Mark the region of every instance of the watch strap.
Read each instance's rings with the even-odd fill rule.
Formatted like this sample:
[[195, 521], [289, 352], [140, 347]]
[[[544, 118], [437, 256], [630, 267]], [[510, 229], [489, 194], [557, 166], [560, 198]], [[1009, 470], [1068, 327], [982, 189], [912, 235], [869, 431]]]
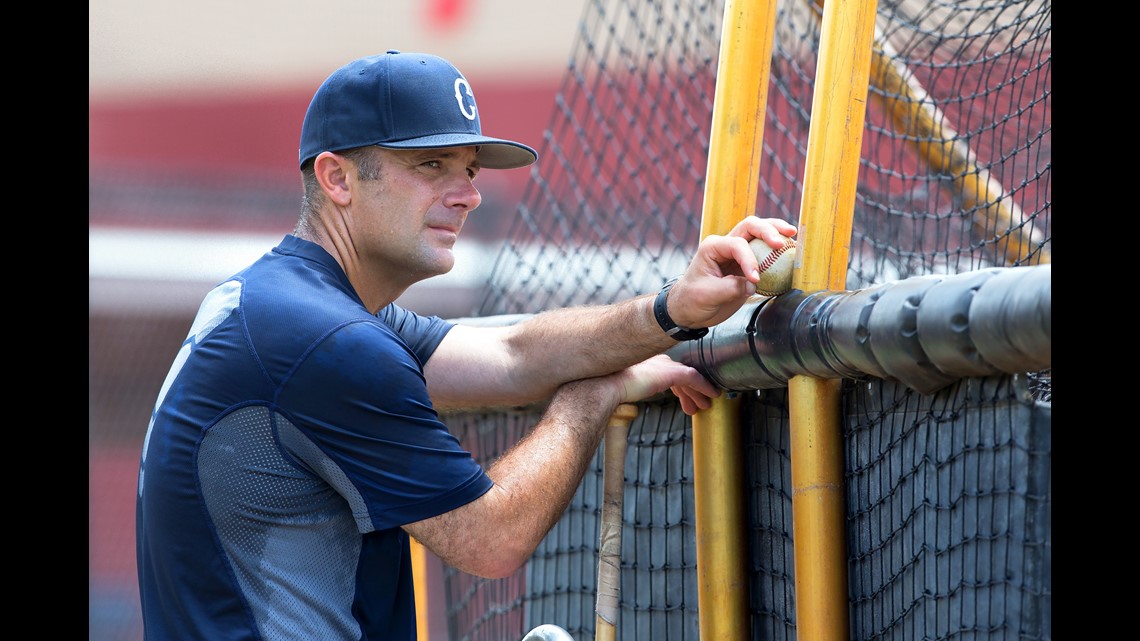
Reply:
[[668, 314], [667, 305], [668, 293], [679, 277], [674, 277], [666, 282], [661, 289], [655, 299], [653, 308], [656, 321], [665, 333], [678, 341], [694, 340], [704, 336], [709, 332], [708, 328], [687, 328], [677, 325]]

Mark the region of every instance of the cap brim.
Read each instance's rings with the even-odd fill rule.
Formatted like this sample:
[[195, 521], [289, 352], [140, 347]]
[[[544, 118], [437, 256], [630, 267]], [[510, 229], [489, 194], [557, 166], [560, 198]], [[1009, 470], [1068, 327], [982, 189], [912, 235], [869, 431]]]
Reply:
[[415, 149], [466, 146], [478, 146], [477, 160], [482, 167], [494, 169], [510, 169], [528, 166], [537, 160], [537, 152], [525, 144], [502, 139], [466, 134], [438, 134], [395, 142], [376, 143], [380, 147], [396, 149]]

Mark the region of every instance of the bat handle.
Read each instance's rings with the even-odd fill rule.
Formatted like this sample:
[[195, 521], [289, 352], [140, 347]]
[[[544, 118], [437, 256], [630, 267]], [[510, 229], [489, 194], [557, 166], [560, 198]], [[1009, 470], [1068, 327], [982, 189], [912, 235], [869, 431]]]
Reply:
[[620, 577], [624, 475], [624, 468], [629, 426], [638, 414], [638, 406], [624, 402], [616, 408], [609, 420], [604, 439], [603, 470], [603, 502], [601, 512], [598, 579], [596, 599], [596, 641], [615, 641], [618, 606], [620, 599]]

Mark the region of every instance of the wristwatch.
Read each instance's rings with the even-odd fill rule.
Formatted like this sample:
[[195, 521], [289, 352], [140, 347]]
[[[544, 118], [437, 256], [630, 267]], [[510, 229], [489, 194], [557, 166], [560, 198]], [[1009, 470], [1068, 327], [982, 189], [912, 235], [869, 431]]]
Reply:
[[678, 341], [685, 341], [699, 339], [708, 333], [708, 328], [687, 328], [679, 326], [672, 320], [667, 311], [667, 301], [668, 293], [679, 277], [674, 277], [666, 282], [656, 297], [654, 304], [654, 315], [656, 320], [665, 333]]

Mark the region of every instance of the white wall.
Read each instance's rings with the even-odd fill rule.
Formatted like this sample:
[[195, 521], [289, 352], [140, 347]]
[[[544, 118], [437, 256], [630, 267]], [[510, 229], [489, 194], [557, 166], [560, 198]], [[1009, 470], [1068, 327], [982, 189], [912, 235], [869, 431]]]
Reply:
[[114, 99], [141, 93], [201, 93], [211, 91], [232, 91], [234, 87], [307, 86], [320, 81], [334, 69], [355, 58], [393, 48], [432, 53], [449, 59], [466, 73], [496, 71], [512, 75], [565, 70], [583, 6], [581, 2], [549, 0], [335, 0], [323, 3], [282, 0], [93, 0], [89, 2], [89, 87], [91, 100]]

